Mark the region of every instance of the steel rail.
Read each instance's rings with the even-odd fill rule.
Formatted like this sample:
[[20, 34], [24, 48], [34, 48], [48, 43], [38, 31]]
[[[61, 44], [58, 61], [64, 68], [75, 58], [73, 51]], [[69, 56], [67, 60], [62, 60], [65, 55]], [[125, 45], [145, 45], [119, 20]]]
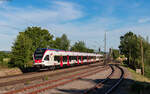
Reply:
[[[90, 72], [89, 74], [89, 70], [83, 73], [80, 73], [80, 77], [77, 77], [70, 80], [70, 79], [66, 81], [64, 81], [54, 85], [46, 87], [47, 88], [43, 88], [32, 92], [26, 94], [36, 94], [42, 92], [46, 90], [52, 89], [59, 86], [69, 83], [75, 80], [81, 79], [81, 78], [93, 75], [96, 73], [100, 72], [101, 71], [106, 69], [100, 69], [96, 70], [98, 69], [93, 69], [93, 72], [90, 71], [91, 73]], [[87, 75], [86, 73], [88, 73]], [[86, 75], [83, 75], [84, 74]]]
[[[27, 81], [33, 81], [33, 80], [41, 79], [41, 77], [43, 77], [44, 75], [41, 75], [39, 76], [39, 75], [38, 76], [34, 76], [34, 77], [27, 77], [28, 78], [18, 79], [19, 80], [7, 81], [7, 82], [2, 82], [2, 83], [0, 83], [0, 87], [9, 86], [9, 85], [19, 84], [19, 83], [27, 82]], [[88, 65], [85, 65], [85, 67], [81, 67], [81, 68], [79, 67], [79, 68], [77, 67], [77, 69], [75, 68], [75, 69], [71, 69], [71, 68], [69, 68], [69, 71], [66, 70], [62, 70], [62, 71], [56, 73], [55, 74], [53, 73], [53, 74], [47, 74], [47, 76], [55, 76], [55, 75], [59, 75], [63, 73], [76, 72], [76, 71], [79, 71], [84, 69], [87, 69], [89, 66], [90, 65], [90, 67], [96, 67], [102, 64], [95, 63], [95, 64], [94, 63], [92, 64], [92, 63]], [[22, 76], [30, 76], [30, 75], [33, 75], [30, 73], [30, 75], [25, 74], [25, 75], [22, 75]], [[48, 73], [49, 71], [46, 71], [45, 73]], [[41, 72], [36, 74], [40, 74]], [[72, 68], [74, 68], [73, 66]], [[94, 64], [94, 65], [93, 64]], [[96, 64], [96, 65], [95, 65]], [[35, 73], [34, 74], [35, 74]], [[7, 78], [8, 79], [8, 78]]]
[[122, 81], [124, 77], [124, 70], [120, 67], [116, 65], [116, 67], [118, 67], [121, 71], [121, 75], [119, 81], [116, 82], [118, 83], [116, 83], [106, 92], [104, 93], [106, 94], [110, 94], [116, 87], [117, 89], [117, 87]]
[[[112, 69], [112, 71], [109, 76], [105, 79], [101, 81], [92, 88], [84, 92], [83, 94], [90, 94], [99, 90], [97, 89], [101, 87], [113, 76], [114, 72], [114, 68], [110, 65]], [[118, 83], [113, 84], [113, 86], [105, 92], [105, 94], [109, 94], [120, 84], [124, 77], [124, 71], [121, 67], [117, 66], [116, 67], [120, 69], [121, 73], [121, 75], [118, 81], [116, 82]]]
[[[38, 87], [43, 85], [50, 84], [54, 82], [60, 81], [61, 80], [70, 78], [80, 75], [84, 73], [86, 73], [90, 70], [87, 71], [78, 73], [72, 75], [66, 76], [65, 77], [54, 80], [52, 80], [38, 84], [31, 86], [20, 89], [12, 91], [5, 93], [6, 94], [12, 94], [16, 93], [30, 89]], [[91, 69], [91, 71], [94, 71], [95, 69]], [[99, 65], [98, 68], [95, 68], [98, 69], [99, 69]], [[89, 69], [91, 68], [90, 66]]]
[[92, 88], [84, 92], [83, 94], [87, 94], [92, 93], [92, 92], [97, 90], [99, 87], [103, 86], [104, 83], [109, 79], [111, 79], [109, 78], [113, 75], [114, 71], [114, 68], [110, 65], [108, 66], [110, 66], [112, 71], [111, 72], [107, 77], [107, 78], [101, 81]]

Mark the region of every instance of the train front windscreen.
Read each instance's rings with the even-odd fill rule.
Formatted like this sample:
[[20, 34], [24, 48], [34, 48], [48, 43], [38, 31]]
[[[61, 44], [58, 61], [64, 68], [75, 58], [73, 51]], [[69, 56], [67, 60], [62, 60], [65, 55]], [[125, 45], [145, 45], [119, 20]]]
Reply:
[[34, 59], [37, 60], [41, 60], [46, 50], [47, 49], [37, 49], [34, 54]]

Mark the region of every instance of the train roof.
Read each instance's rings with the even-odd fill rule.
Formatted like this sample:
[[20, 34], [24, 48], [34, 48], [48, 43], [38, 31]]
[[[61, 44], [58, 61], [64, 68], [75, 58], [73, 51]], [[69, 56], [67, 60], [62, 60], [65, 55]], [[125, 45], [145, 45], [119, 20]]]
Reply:
[[[58, 49], [54, 49], [42, 48], [36, 48], [38, 49], [47, 50], [58, 51], [71, 52], [75, 52], [73, 51], [67, 51]], [[79, 53], [89, 53], [87, 52], [76, 52]]]
[[[67, 51], [57, 49], [53, 49], [43, 48], [39, 48], [36, 50], [43, 50], [47, 51], [45, 50], [50, 51], [54, 51], [54, 54], [66, 54], [66, 55], [69, 54], [77, 55], [79, 54], [86, 55], [90, 55], [88, 56], [93, 55], [97, 55], [98, 56], [102, 54], [92, 53], [79, 52]], [[59, 53], [57, 53], [57, 52], [58, 52]], [[70, 52], [72, 53], [69, 53]]]
[[63, 50], [58, 49], [54, 49], [42, 48], [37, 48], [37, 50], [41, 50], [39, 49], [45, 50], [49, 50], [60, 51], [65, 51]]

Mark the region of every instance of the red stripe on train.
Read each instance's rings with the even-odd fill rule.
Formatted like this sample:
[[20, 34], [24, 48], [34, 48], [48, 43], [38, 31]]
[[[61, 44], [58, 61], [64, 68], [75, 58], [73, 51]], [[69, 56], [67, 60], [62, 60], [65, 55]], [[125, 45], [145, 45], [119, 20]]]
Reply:
[[43, 61], [41, 60], [35, 60], [35, 63], [41, 63]]

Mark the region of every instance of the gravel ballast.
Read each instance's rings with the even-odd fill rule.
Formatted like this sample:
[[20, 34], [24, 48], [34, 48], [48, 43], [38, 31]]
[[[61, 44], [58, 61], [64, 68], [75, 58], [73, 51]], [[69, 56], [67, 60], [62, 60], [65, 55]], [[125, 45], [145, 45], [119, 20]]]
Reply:
[[76, 80], [70, 83], [66, 84], [62, 86], [60, 86], [56, 88], [49, 90], [46, 91], [39, 94], [78, 94], [82, 93], [81, 94], [87, 90], [95, 86], [99, 81], [104, 79], [111, 73], [111, 69], [110, 68], [106, 70], [104, 70], [100, 72], [84, 78], [82, 78], [78, 80]]

